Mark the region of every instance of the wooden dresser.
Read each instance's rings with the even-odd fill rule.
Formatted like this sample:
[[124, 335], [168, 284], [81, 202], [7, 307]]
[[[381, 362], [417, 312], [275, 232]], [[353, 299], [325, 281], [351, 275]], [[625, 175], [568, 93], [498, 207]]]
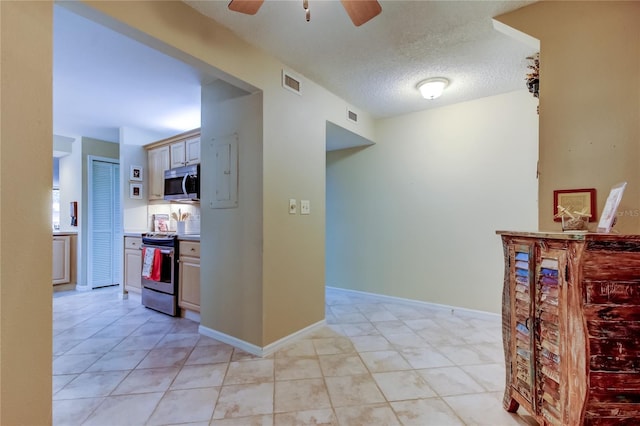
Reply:
[[506, 386], [503, 404], [506, 411], [515, 412], [521, 404], [542, 425], [640, 425], [640, 235], [498, 232], [503, 242], [505, 265], [503, 297], [503, 336], [506, 366]]

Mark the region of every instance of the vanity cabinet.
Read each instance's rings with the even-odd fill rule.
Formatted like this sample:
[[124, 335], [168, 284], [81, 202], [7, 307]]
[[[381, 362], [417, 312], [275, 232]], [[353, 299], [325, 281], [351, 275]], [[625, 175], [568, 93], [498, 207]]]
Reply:
[[630, 424], [640, 417], [640, 237], [603, 234], [523, 233], [499, 231], [503, 244], [505, 268], [503, 295], [503, 331], [506, 368], [506, 387], [503, 402], [506, 411], [515, 412], [521, 404], [541, 425], [599, 425]]
[[124, 237], [124, 287], [125, 291], [132, 291], [140, 294], [142, 290], [141, 278], [142, 270], [142, 237], [127, 237]]
[[70, 266], [71, 262], [71, 237], [68, 235], [60, 235], [62, 236], [55, 235], [53, 238], [52, 265], [52, 280], [54, 285], [59, 284], [65, 284], [71, 282], [71, 270]]
[[179, 285], [178, 304], [180, 308], [186, 309], [200, 313], [200, 243], [195, 241], [181, 241], [179, 243]]

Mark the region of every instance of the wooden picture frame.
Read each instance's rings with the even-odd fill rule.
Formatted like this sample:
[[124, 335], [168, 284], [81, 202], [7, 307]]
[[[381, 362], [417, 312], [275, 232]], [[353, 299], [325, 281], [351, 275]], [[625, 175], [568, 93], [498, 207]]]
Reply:
[[132, 181], [142, 181], [143, 179], [143, 166], [131, 165], [130, 169], [130, 173], [129, 180]]
[[131, 183], [130, 186], [129, 198], [132, 199], [142, 199], [142, 184], [140, 183]]
[[556, 190], [553, 191], [554, 200], [553, 205], [554, 221], [560, 222], [561, 218], [557, 216], [558, 214], [558, 205], [565, 207], [569, 212], [580, 211], [586, 208], [586, 213], [592, 216], [588, 217], [588, 222], [594, 222], [597, 220], [596, 199], [596, 192], [595, 188], [586, 188], [584, 189], [578, 189]]

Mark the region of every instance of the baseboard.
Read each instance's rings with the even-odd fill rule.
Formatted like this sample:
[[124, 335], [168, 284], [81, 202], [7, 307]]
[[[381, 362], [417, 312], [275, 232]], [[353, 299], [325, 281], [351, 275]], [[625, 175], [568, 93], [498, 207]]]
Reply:
[[326, 321], [324, 319], [295, 332], [263, 347], [258, 346], [216, 330], [200, 325], [199, 328], [199, 333], [206, 336], [230, 345], [256, 356], [263, 357], [270, 355], [287, 345], [290, 344], [308, 334], [325, 325]]
[[262, 352], [262, 348], [258, 346], [237, 338], [213, 329], [203, 326], [201, 323], [198, 329], [200, 334], [230, 345], [256, 356], [261, 357], [263, 356]]
[[186, 309], [182, 308], [180, 309], [181, 313], [181, 317], [188, 319], [195, 322], [200, 323], [200, 313]]
[[54, 284], [53, 286], [53, 290], [54, 292], [65, 291], [75, 290], [77, 284], [73, 283], [67, 283], [65, 284]]
[[438, 309], [450, 312], [454, 314], [457, 312], [464, 312], [475, 315], [485, 315], [494, 318], [502, 316], [496, 313], [478, 310], [455, 306], [422, 301], [379, 294], [330, 286], [326, 286], [326, 288], [334, 291], [354, 294], [364, 296], [385, 302], [402, 303], [400, 304], [411, 305], [421, 307], [427, 307], [433, 309]]
[[288, 345], [296, 341], [318, 329], [326, 325], [326, 320], [324, 319], [300, 330], [269, 344], [263, 348], [263, 356], [267, 356]]

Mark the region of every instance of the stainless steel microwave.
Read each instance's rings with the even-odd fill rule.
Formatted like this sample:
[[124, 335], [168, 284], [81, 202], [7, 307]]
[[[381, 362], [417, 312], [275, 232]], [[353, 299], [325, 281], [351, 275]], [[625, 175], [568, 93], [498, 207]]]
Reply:
[[164, 199], [172, 201], [196, 201], [200, 199], [200, 164], [195, 164], [171, 169], [164, 171]]

